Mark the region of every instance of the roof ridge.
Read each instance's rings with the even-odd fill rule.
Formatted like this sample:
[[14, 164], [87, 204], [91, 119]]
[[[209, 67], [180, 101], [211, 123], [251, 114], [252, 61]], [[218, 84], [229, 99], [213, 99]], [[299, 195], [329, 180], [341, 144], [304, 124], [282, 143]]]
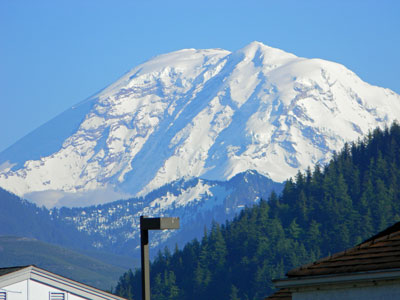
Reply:
[[391, 233], [388, 235], [388, 239], [390, 239], [397, 236], [400, 236], [400, 231], [396, 231], [396, 232]]
[[[365, 271], [374, 270], [380, 266], [385, 266], [385, 268], [396, 268], [400, 266], [400, 222], [393, 225], [361, 243], [355, 246], [319, 259], [313, 262], [309, 263], [288, 271], [285, 276], [292, 278], [307, 276], [311, 276], [314, 274], [328, 274], [333, 272], [330, 270], [336, 270], [335, 273], [354, 272], [361, 269]], [[357, 264], [362, 263], [362, 268]], [[389, 267], [388, 262], [392, 264]]]
[[400, 231], [395, 231], [397, 232], [393, 232], [386, 235], [380, 236], [374, 239], [370, 239], [358, 245], [359, 249], [367, 247], [377, 243], [380, 242], [391, 239], [392, 238], [400, 235]]
[[343, 256], [351, 250], [352, 249], [347, 249], [349, 250], [344, 250], [340, 252], [336, 253], [330, 255], [319, 259], [315, 261], [301, 266], [297, 268], [291, 270], [287, 272], [286, 277], [290, 273], [302, 270], [307, 269], [313, 266], [321, 263], [326, 262], [332, 259], [339, 258], [337, 257]]
[[21, 271], [21, 270], [28, 269], [34, 267], [34, 265], [28, 265], [24, 266], [18, 266], [4, 267], [0, 268], [0, 277], [5, 276], [5, 275]]
[[24, 268], [33, 266], [35, 265], [31, 264], [29, 265], [24, 265], [16, 266], [4, 267], [0, 267], [0, 269], [9, 269], [20, 268]]
[[393, 233], [400, 232], [400, 222], [396, 222], [396, 223], [390, 226], [384, 230], [374, 235], [368, 239], [362, 242], [361, 244], [363, 244], [372, 240], [376, 240], [382, 237], [389, 235]]

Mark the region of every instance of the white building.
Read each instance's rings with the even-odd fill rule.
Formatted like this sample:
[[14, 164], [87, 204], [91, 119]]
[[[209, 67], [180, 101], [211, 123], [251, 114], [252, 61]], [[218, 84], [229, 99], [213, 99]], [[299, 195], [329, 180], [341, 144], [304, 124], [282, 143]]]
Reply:
[[0, 300], [80, 300], [84, 299], [99, 300], [124, 300], [124, 298], [119, 297], [92, 287], [55, 274], [39, 268], [35, 266], [25, 266], [21, 267], [0, 268]]
[[348, 300], [352, 299], [375, 300], [381, 299], [390, 300], [400, 299], [400, 222], [399, 222], [355, 247], [289, 271], [286, 278], [273, 281], [279, 290], [274, 294], [264, 300]]

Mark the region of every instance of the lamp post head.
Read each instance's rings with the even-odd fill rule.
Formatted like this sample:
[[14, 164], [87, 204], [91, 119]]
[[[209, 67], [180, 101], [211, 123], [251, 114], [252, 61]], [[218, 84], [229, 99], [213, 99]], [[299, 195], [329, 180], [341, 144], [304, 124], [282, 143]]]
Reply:
[[140, 226], [141, 230], [156, 230], [175, 229], [179, 229], [180, 227], [180, 222], [179, 217], [166, 217], [148, 218], [144, 216], [140, 216]]
[[178, 217], [167, 217], [149, 218], [145, 216], [141, 216], [140, 219], [141, 250], [142, 279], [142, 300], [150, 300], [150, 281], [149, 258], [149, 237], [148, 230], [179, 229], [180, 226]]

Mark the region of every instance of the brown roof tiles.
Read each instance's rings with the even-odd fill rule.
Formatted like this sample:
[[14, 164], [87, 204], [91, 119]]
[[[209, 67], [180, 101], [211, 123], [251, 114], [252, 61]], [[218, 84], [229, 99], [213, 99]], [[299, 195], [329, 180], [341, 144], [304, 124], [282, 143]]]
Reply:
[[273, 294], [263, 300], [292, 300], [292, 293], [288, 290], [290, 289], [281, 289], [279, 290]]
[[[349, 274], [354, 273], [400, 269], [400, 221], [392, 226], [354, 247], [349, 249], [318, 260], [314, 262], [289, 271], [286, 275], [289, 279], [310, 277], [315, 276]], [[292, 300], [292, 294], [289, 288], [283, 288], [268, 297], [264, 300]]]
[[290, 278], [297, 277], [335, 274], [361, 272], [400, 268], [400, 222], [380, 233], [353, 248], [347, 250], [319, 260], [311, 264], [302, 266], [296, 269], [291, 270], [286, 274]]

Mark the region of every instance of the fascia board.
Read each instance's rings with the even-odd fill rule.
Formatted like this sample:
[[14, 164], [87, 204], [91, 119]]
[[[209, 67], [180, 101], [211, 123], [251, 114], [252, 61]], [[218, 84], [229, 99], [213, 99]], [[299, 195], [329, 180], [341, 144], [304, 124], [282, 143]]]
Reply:
[[29, 266], [29, 267], [4, 275], [0, 277], [0, 288], [23, 281], [29, 279], [33, 280], [37, 282], [45, 284], [49, 286], [63, 290], [82, 297], [94, 300], [127, 300], [125, 299], [100, 290], [75, 281], [61, 276], [47, 271], [33, 266]]
[[396, 269], [396, 270], [387, 271], [369, 272], [355, 273], [343, 275], [338, 275], [316, 276], [293, 278], [274, 280], [274, 283], [277, 288], [295, 288], [304, 287], [325, 285], [338, 284], [344, 284], [352, 282], [363, 282], [370, 281], [368, 282], [376, 281], [389, 280], [400, 279], [400, 270]]
[[122, 298], [100, 290], [86, 285], [64, 277], [57, 275], [47, 271], [34, 267], [31, 274], [31, 279], [38, 282], [63, 290], [67, 291], [73, 294], [95, 300], [113, 299], [118, 300], [127, 300]]
[[30, 266], [8, 274], [6, 274], [0, 277], [0, 288], [1, 288], [20, 282], [25, 280], [30, 279], [32, 267]]

